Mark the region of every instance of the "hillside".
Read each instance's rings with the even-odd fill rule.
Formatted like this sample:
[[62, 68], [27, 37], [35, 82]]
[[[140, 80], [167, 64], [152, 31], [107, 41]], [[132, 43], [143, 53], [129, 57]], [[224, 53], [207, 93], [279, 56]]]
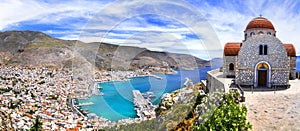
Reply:
[[[71, 66], [76, 67], [76, 65], [91, 65], [100, 70], [132, 70], [150, 67], [160, 67], [167, 66], [176, 69], [190, 69], [199, 67], [210, 66], [209, 62], [190, 55], [165, 52], [150, 51], [144, 48], [125, 46], [121, 46], [105, 43], [93, 42], [95, 43], [85, 43], [80, 41], [70, 40], [63, 40], [55, 38], [41, 32], [31, 31], [8, 31], [4, 32], [0, 32], [0, 63], [3, 64], [15, 66], [37, 66], [62, 67], [70, 68]], [[73, 53], [75, 50], [79, 54]]]

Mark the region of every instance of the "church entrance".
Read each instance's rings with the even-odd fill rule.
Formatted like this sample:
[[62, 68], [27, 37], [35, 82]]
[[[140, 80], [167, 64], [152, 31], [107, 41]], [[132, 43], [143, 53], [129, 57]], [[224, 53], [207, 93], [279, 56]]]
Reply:
[[271, 69], [270, 65], [266, 62], [264, 61], [260, 61], [262, 62], [257, 63], [255, 67], [255, 78], [254, 83], [255, 81], [254, 87], [269, 87], [270, 89], [271, 85], [270, 83], [271, 81]]
[[258, 86], [263, 86], [263, 87], [267, 86], [266, 82], [267, 84], [267, 70], [258, 70]]

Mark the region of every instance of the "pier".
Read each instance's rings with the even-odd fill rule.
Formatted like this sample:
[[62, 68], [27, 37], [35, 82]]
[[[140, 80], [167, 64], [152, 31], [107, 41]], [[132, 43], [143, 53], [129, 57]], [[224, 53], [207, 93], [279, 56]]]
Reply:
[[159, 76], [155, 75], [149, 75], [160, 80], [164, 79], [163, 78]]
[[83, 117], [85, 117], [83, 113], [78, 110], [74, 103], [74, 99], [69, 98], [68, 101], [69, 99], [69, 106], [70, 106], [72, 111], [79, 115]]
[[91, 102], [87, 102], [85, 103], [81, 103], [76, 106], [84, 106], [93, 105], [95, 103]]
[[140, 118], [142, 121], [151, 119], [156, 117], [155, 112], [156, 111], [154, 111], [156, 107], [153, 105], [152, 104], [149, 100], [144, 98], [141, 93], [141, 92], [137, 90], [133, 90], [132, 92], [134, 97], [134, 104], [136, 108], [135, 109], [137, 113], [137, 114]]

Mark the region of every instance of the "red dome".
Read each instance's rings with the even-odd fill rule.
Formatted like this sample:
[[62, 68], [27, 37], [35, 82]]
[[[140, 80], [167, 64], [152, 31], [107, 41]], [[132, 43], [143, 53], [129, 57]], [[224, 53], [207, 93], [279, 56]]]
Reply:
[[247, 29], [258, 28], [264, 28], [271, 29], [275, 30], [275, 29], [272, 23], [267, 19], [263, 17], [257, 17], [250, 21], [246, 28], [247, 31]]
[[294, 46], [292, 45], [294, 44], [284, 44], [285, 49], [286, 47], [287, 55], [292, 57], [296, 57], [296, 50]]
[[241, 44], [243, 43], [237, 42], [228, 42], [230, 43], [226, 43], [224, 49], [224, 55], [227, 56], [237, 56], [241, 47]]

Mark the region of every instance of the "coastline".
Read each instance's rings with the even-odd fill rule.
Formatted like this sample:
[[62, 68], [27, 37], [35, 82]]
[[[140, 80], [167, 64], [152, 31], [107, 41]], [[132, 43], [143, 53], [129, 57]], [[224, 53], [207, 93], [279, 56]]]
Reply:
[[[93, 95], [97, 95], [96, 91], [99, 92], [100, 92], [99, 88], [101, 88], [100, 84], [102, 83], [109, 82], [119, 82], [128, 81], [133, 78], [144, 77], [154, 77], [154, 78], [162, 80], [164, 78], [162, 78], [156, 74], [172, 74], [177, 73], [177, 71], [170, 69], [169, 72], [158, 71], [153, 74], [148, 71], [141, 70], [135, 71], [99, 71], [95, 73], [95, 77], [94, 84], [92, 91], [93, 93], [83, 97], [76, 97], [72, 99], [75, 99], [80, 100], [80, 99], [84, 100], [88, 99]], [[106, 124], [103, 125], [111, 125], [108, 127], [112, 127], [117, 125], [121, 125], [133, 123], [137, 123], [141, 122], [140, 118], [128, 118], [122, 119], [115, 121], [110, 121], [110, 120], [106, 118], [101, 116], [96, 116], [99, 118], [97, 119], [105, 120], [105, 122]], [[88, 114], [95, 114], [88, 111], [87, 112], [85, 116], [87, 117]], [[74, 108], [76, 108], [82, 113], [77, 107]]]
[[[111, 121], [103, 117], [98, 116], [94, 113], [88, 113], [86, 115], [75, 105], [74, 101], [84, 98], [89, 98], [88, 95], [92, 88], [99, 92], [97, 81], [96, 86], [86, 88], [76, 86], [76, 84], [81, 84], [84, 82], [76, 83], [72, 77], [72, 71], [67, 69], [30, 68], [22, 67], [9, 67], [1, 66], [0, 70], [3, 72], [0, 84], [5, 87], [13, 90], [2, 94], [1, 95], [3, 101], [2, 105], [7, 106], [1, 109], [7, 114], [12, 113], [12, 118], [14, 122], [20, 122], [18, 129], [27, 129], [33, 124], [35, 116], [41, 116], [45, 129], [56, 129], [60, 127], [69, 129], [80, 128], [102, 128], [141, 122], [140, 118], [126, 118], [115, 121]], [[145, 72], [122, 72], [120, 71], [116, 74], [123, 74], [123, 78], [113, 79], [109, 80], [128, 80], [135, 77], [154, 77], [158, 75]], [[18, 110], [12, 109], [9, 108], [10, 99], [26, 106], [17, 107]], [[113, 78], [114, 74], [109, 74], [105, 72], [102, 74], [104, 78]], [[99, 82], [109, 82], [103, 79]], [[17, 117], [18, 115], [23, 116], [21, 119]], [[37, 109], [38, 105], [43, 105]], [[52, 121], [56, 122], [50, 124], [48, 124]], [[52, 111], [55, 114], [51, 115]], [[161, 79], [158, 76], [157, 79]], [[27, 120], [27, 123], [23, 122]], [[24, 127], [25, 123], [26, 127]], [[28, 102], [21, 102], [26, 101]]]
[[[126, 119], [121, 119], [114, 121], [112, 121], [108, 120], [107, 123], [115, 125], [122, 125], [128, 123], [126, 124], [134, 123], [138, 123], [142, 121], [138, 118], [124, 118]], [[158, 76], [159, 78], [157, 78], [158, 73], [154, 74], [147, 73], [149, 74], [145, 75], [135, 75], [129, 78], [121, 80], [121, 82], [124, 81], [129, 80], [133, 78], [142, 77], [153, 77], [157, 79], [161, 79], [160, 78], [160, 76]], [[99, 83], [112, 82], [116, 82], [114, 81], [120, 82], [120, 80], [113, 79], [115, 80], [113, 81], [98, 81], [96, 82], [99, 87], [100, 87]], [[171, 73], [168, 74], [176, 74], [179, 72], [177, 71], [174, 71]], [[100, 118], [106, 119], [108, 119], [102, 116], [97, 116]], [[186, 71], [194, 71], [192, 70], [183, 70]], [[183, 88], [184, 87], [180, 87], [179, 89]], [[196, 68], [199, 69], [201, 68]], [[178, 90], [177, 88], [176, 90]], [[170, 93], [169, 91], [168, 93]]]

